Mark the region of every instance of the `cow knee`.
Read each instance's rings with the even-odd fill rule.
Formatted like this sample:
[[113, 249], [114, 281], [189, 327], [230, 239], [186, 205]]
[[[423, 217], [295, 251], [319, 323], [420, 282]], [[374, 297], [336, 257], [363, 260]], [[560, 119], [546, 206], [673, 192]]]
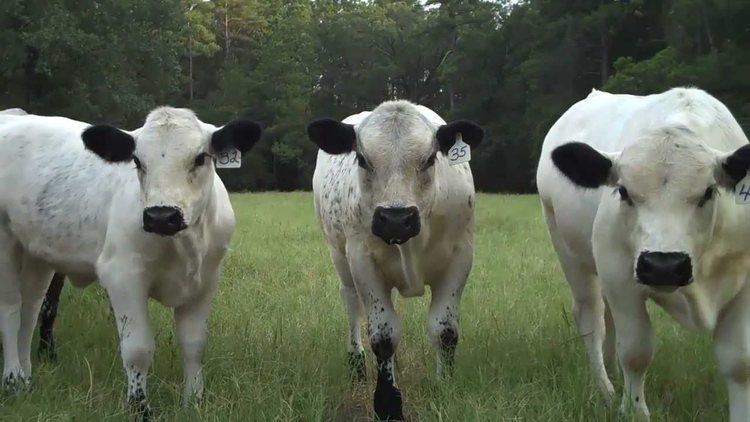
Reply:
[[122, 357], [125, 368], [129, 371], [136, 371], [147, 370], [150, 366], [152, 361], [154, 349], [153, 345], [132, 345], [122, 344]]

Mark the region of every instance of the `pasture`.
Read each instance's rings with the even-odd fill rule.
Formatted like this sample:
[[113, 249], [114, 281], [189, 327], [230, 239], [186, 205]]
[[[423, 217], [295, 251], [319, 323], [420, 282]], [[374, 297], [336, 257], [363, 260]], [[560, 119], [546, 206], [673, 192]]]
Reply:
[[[338, 282], [314, 216], [311, 193], [234, 194], [232, 200], [239, 224], [227, 257], [209, 325], [210, 336], [205, 358], [206, 394], [204, 402], [184, 409], [180, 402], [182, 372], [170, 311], [152, 302], [151, 317], [156, 338], [155, 362], [148, 382], [151, 402], [157, 416], [165, 420], [368, 420], [372, 413], [370, 400], [375, 381], [372, 354], [368, 351], [368, 384], [353, 384], [348, 378], [345, 343], [346, 322], [338, 291]], [[445, 383], [434, 377], [435, 359], [427, 340], [425, 322], [428, 298], [397, 300], [397, 308], [403, 320], [403, 335], [397, 354], [399, 382], [404, 398], [404, 409], [407, 420], [522, 420], [543, 421], [616, 419], [616, 413], [603, 404], [591, 380], [583, 348], [570, 314], [570, 294], [547, 236], [536, 196], [481, 195], [477, 199], [475, 264], [461, 306], [461, 334], [454, 376]], [[58, 364], [34, 362], [32, 390], [24, 395], [0, 397], [0, 420], [77, 420], [126, 419], [122, 406], [125, 384], [114, 325], [104, 292], [96, 285], [82, 291], [65, 285], [56, 332], [60, 355]], [[652, 305], [658, 339], [656, 359], [649, 373], [646, 390], [653, 420], [726, 420], [726, 394], [716, 367], [708, 336], [682, 330]], [[620, 376], [614, 376], [619, 395]]]

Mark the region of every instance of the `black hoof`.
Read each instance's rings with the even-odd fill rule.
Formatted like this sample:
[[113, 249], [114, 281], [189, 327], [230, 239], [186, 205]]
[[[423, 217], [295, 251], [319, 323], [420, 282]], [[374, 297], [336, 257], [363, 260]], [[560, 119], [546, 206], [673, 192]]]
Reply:
[[403, 421], [402, 398], [400, 390], [393, 385], [379, 382], [374, 395], [374, 408], [377, 420], [382, 421]]
[[132, 416], [132, 420], [146, 422], [150, 420], [152, 416], [152, 412], [149, 404], [145, 396], [146, 395], [139, 395], [137, 396], [131, 396], [128, 400], [128, 410]]
[[366, 362], [364, 350], [360, 352], [349, 352], [348, 357], [348, 364], [351, 378], [356, 381], [366, 381]]
[[12, 373], [2, 379], [2, 389], [5, 393], [10, 394], [18, 394], [27, 391], [30, 387], [30, 378], [26, 377], [22, 377]]

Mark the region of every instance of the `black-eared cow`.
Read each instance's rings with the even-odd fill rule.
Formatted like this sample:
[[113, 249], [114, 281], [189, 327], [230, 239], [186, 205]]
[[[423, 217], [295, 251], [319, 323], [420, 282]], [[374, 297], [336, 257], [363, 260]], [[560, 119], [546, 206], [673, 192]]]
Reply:
[[[401, 334], [401, 325], [393, 307], [392, 291], [396, 289], [403, 297], [422, 296], [428, 284], [432, 295], [428, 318], [429, 337], [438, 355], [438, 373], [447, 372], [453, 360], [459, 336], [459, 302], [473, 262], [474, 186], [469, 164], [458, 158], [479, 144], [483, 136], [483, 130], [467, 120], [447, 123], [430, 109], [404, 101], [385, 102], [372, 111], [351, 116], [342, 121], [323, 119], [312, 122], [308, 128], [309, 137], [320, 148], [313, 180], [315, 209], [329, 247], [333, 263], [340, 279], [340, 292], [349, 320], [349, 358], [356, 376], [364, 376], [364, 354], [360, 334], [360, 317], [364, 311], [367, 317], [368, 340], [377, 361], [377, 384], [374, 396], [374, 408], [377, 418], [385, 420], [399, 420], [403, 418], [401, 393], [395, 380], [394, 357]], [[448, 151], [456, 146], [459, 135], [462, 139], [453, 155], [453, 166]]]
[[651, 96], [614, 95], [596, 91], [567, 111], [552, 127], [544, 142], [536, 179], [549, 231], [574, 298], [573, 309], [597, 384], [608, 399], [615, 393], [604, 364], [618, 356], [625, 381], [621, 409], [648, 419], [649, 413], [644, 394], [644, 376], [654, 356], [654, 335], [645, 302], [651, 299], [683, 325], [711, 333], [718, 362], [728, 388], [730, 421], [750, 421], [750, 210], [742, 196], [750, 187], [742, 187], [750, 162], [749, 141], [727, 107], [702, 90], [679, 88]]

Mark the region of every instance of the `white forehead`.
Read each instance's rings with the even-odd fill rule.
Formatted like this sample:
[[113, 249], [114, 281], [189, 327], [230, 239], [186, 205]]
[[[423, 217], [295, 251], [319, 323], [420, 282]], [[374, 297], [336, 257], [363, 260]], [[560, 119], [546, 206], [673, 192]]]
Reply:
[[147, 117], [144, 126], [137, 131], [137, 150], [142, 151], [160, 151], [171, 150], [176, 151], [183, 150], [192, 152], [203, 147], [206, 140], [206, 134], [203, 123], [199, 120], [193, 111], [183, 108], [160, 107], [150, 112]]
[[435, 127], [420, 111], [418, 107], [407, 101], [389, 101], [381, 104], [361, 121], [357, 128], [358, 140], [358, 148], [368, 155], [374, 154], [380, 156], [396, 153], [404, 157], [420, 157], [431, 152], [435, 148], [434, 139]]
[[617, 169], [622, 183], [630, 190], [638, 191], [641, 195], [658, 194], [665, 191], [682, 192], [679, 196], [700, 194], [709, 185], [714, 183], [715, 153], [704, 145], [693, 131], [687, 128], [679, 127], [662, 128], [647, 134], [624, 150], [617, 162]]

